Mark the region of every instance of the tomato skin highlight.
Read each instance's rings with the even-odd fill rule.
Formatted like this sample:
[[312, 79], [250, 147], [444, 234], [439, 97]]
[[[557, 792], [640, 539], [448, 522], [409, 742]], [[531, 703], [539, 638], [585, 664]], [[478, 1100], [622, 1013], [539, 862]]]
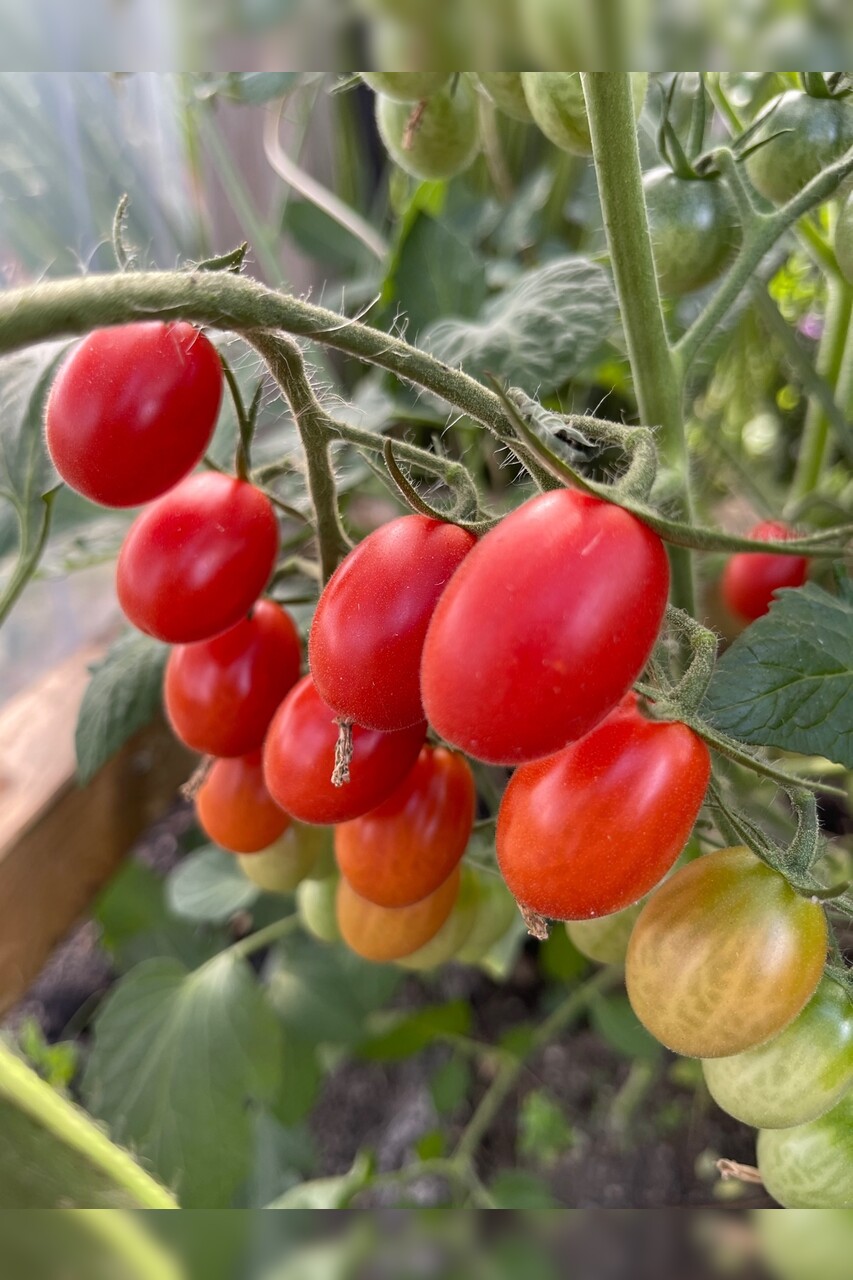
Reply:
[[184, 743], [200, 753], [223, 757], [244, 755], [261, 748], [271, 717], [299, 676], [301, 657], [299, 634], [289, 614], [273, 601], [259, 600], [249, 617], [212, 639], [174, 648], [167, 661], [164, 684], [165, 709], [173, 731]]
[[840, 984], [825, 976], [805, 1008], [780, 1034], [764, 1044], [735, 1056], [709, 1060], [703, 1063], [704, 1078], [712, 1097], [724, 1111], [754, 1128], [782, 1128], [807, 1123], [833, 1107], [853, 1084], [853, 1005]]
[[277, 521], [270, 500], [251, 484], [219, 473], [203, 472], [191, 476], [144, 510], [134, 521], [121, 548], [117, 569], [117, 588], [120, 605], [128, 619], [142, 631], [174, 645], [206, 640], [236, 625], [260, 596], [273, 571], [279, 540]]
[[494, 764], [517, 764], [551, 755], [589, 731], [616, 706], [646, 663], [662, 622], [669, 584], [668, 560], [660, 538], [624, 509], [572, 490], [557, 490], [530, 499], [486, 535], [463, 561], [437, 605], [424, 646], [421, 688], [427, 718], [443, 738], [475, 758]]
[[450, 915], [459, 894], [461, 873], [458, 865], [445, 882], [429, 896], [412, 905], [398, 908], [386, 908], [370, 902], [360, 896], [343, 876], [339, 880], [336, 901], [337, 922], [342, 938], [351, 949], [364, 958], [376, 962], [389, 962], [411, 955], [420, 949], [436, 935]]
[[382, 907], [406, 907], [429, 896], [446, 880], [463, 855], [472, 831], [475, 807], [475, 786], [470, 768], [463, 756], [439, 747], [425, 746], [404, 781], [381, 805], [361, 817], [337, 827], [335, 834], [335, 853], [340, 872], [362, 897]]
[[[773, 601], [775, 591], [782, 588], [798, 588], [804, 584], [810, 563], [808, 557], [778, 555], [768, 552], [740, 552], [730, 558], [725, 567], [722, 580], [722, 591], [724, 602], [731, 613], [745, 621], [753, 621], [768, 612]], [[781, 522], [761, 522], [749, 532], [749, 537], [761, 540], [787, 540], [796, 536], [795, 532]]]
[[272, 719], [264, 744], [264, 768], [268, 789], [283, 809], [304, 823], [337, 824], [356, 818], [377, 807], [400, 785], [417, 760], [426, 735], [425, 722], [389, 734], [353, 725], [353, 756], [350, 768], [350, 782], [337, 788], [331, 784], [339, 728], [333, 710], [324, 703], [310, 674], [295, 684]]
[[318, 602], [309, 637], [309, 665], [321, 697], [341, 717], [361, 726], [388, 732], [413, 725], [424, 719], [420, 690], [420, 661], [428, 624], [440, 596], [454, 572], [476, 542], [474, 536], [458, 526], [415, 514], [399, 517], [379, 527], [350, 552], [329, 580]]
[[675, 1052], [688, 1057], [711, 1058], [730, 1056], [763, 1044], [793, 1020], [813, 994], [822, 976], [827, 944], [827, 924], [821, 906], [796, 894], [784, 879], [742, 846], [709, 853], [681, 868], [654, 893], [642, 911], [630, 938], [626, 964], [626, 987], [634, 1011], [652, 1035]]
[[630, 693], [621, 706], [587, 735], [550, 758], [519, 766], [508, 784], [499, 811], [496, 834], [498, 865], [510, 890], [521, 905], [551, 920], [584, 920], [609, 915], [639, 901], [667, 874], [686, 844], [704, 798], [710, 774], [710, 755], [703, 741], [683, 724], [650, 721], [638, 712], [636, 696]]
[[767, 1192], [784, 1207], [791, 1209], [853, 1209], [853, 1092], [849, 1092], [834, 1108], [809, 1123], [783, 1129], [764, 1129], [759, 1132], [757, 1143], [757, 1163]]
[[104, 328], [91, 332], [68, 356], [55, 377], [47, 402], [45, 424], [48, 451], [59, 474], [70, 487], [95, 502], [110, 507], [134, 507], [160, 496], [188, 474], [200, 461], [213, 433], [221, 401], [223, 378], [218, 352], [205, 336], [189, 323], [152, 321]]
[[292, 820], [275, 802], [265, 786], [260, 753], [255, 752], [246, 756], [216, 761], [199, 789], [196, 798], [196, 811], [199, 824], [210, 840], [234, 854], [255, 854], [265, 850], [284, 834]]

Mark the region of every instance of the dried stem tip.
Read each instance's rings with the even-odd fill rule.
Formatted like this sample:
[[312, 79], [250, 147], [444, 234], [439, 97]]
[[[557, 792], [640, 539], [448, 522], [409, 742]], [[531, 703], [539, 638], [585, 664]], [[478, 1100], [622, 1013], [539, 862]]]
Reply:
[[338, 719], [339, 733], [335, 748], [335, 762], [331, 780], [333, 786], [340, 787], [350, 782], [350, 766], [353, 754], [353, 743], [352, 722]]
[[547, 922], [544, 917], [524, 906], [519, 903], [519, 909], [523, 920], [529, 934], [537, 939], [541, 941], [547, 941], [549, 934], [549, 928]]

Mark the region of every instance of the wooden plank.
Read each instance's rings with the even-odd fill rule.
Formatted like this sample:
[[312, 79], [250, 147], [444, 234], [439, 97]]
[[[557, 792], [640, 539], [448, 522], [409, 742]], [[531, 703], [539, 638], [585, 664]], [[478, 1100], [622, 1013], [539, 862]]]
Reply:
[[82, 789], [75, 780], [74, 729], [90, 666], [101, 650], [87, 649], [62, 663], [0, 710], [0, 1013], [22, 996], [55, 946], [81, 916], [120, 863], [137, 837], [169, 807], [179, 785], [192, 771], [194, 757], [174, 739], [162, 717], [138, 734]]

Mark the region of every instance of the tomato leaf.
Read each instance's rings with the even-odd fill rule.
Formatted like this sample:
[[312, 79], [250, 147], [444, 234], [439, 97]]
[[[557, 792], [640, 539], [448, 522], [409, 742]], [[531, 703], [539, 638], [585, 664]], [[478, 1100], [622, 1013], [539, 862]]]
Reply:
[[109, 1123], [118, 1140], [132, 1144], [167, 1184], [175, 1188], [183, 1207], [227, 1208], [234, 1189], [248, 1171], [252, 1135], [249, 1102], [269, 1101], [279, 1087], [283, 1060], [280, 1029], [246, 961], [225, 951], [196, 971], [187, 971], [179, 962], [165, 958], [148, 961], [137, 967], [113, 989], [96, 1018], [93, 1050], [83, 1078], [83, 1094], [91, 1110]]
[[435, 1070], [429, 1080], [429, 1088], [434, 1106], [440, 1115], [450, 1115], [467, 1099], [472, 1083], [472, 1074], [470, 1064], [462, 1058], [454, 1056]]
[[360, 1056], [370, 1059], [388, 1061], [402, 1059], [417, 1053], [430, 1045], [439, 1037], [447, 1035], [466, 1035], [471, 1029], [471, 1005], [459, 999], [442, 1005], [427, 1006], [410, 1015], [393, 1014], [391, 1025], [362, 1043], [359, 1049]]
[[221, 922], [252, 905], [260, 894], [260, 889], [244, 874], [236, 857], [215, 846], [207, 846], [191, 853], [174, 868], [167, 879], [166, 894], [169, 906], [178, 915], [200, 922]]
[[483, 259], [473, 249], [469, 240], [464, 239], [442, 222], [422, 213], [412, 224], [398, 252], [391, 281], [386, 280], [384, 287], [387, 296], [390, 288], [396, 301], [405, 313], [411, 337], [423, 331], [436, 315], [475, 316], [486, 298], [485, 268]]
[[701, 712], [717, 728], [746, 743], [779, 748], [801, 754], [822, 756], [847, 767], [853, 767], [853, 601], [832, 596], [811, 582], [804, 587], [780, 592], [769, 613], [755, 621], [729, 648], [718, 663]]
[[95, 667], [80, 708], [75, 738], [79, 782], [86, 784], [132, 735], [151, 721], [160, 708], [163, 673], [169, 647], [135, 631], [121, 637], [110, 649], [102, 662]]
[[654, 1061], [662, 1054], [661, 1046], [645, 1029], [634, 1012], [626, 995], [612, 994], [606, 997], [597, 997], [591, 1005], [590, 1014], [592, 1025], [610, 1046], [626, 1057]]
[[490, 1194], [498, 1209], [553, 1209], [559, 1207], [553, 1196], [547, 1183], [542, 1179], [521, 1169], [507, 1169], [498, 1174], [492, 1181], [489, 1187]]

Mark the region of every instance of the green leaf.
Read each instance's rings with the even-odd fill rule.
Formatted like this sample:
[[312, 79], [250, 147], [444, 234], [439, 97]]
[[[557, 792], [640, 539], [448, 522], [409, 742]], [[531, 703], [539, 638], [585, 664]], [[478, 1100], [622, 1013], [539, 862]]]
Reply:
[[388, 1028], [364, 1041], [359, 1048], [360, 1055], [368, 1059], [389, 1061], [402, 1059], [418, 1053], [442, 1036], [468, 1034], [471, 1027], [471, 1006], [462, 1000], [422, 1008], [412, 1014], [392, 1014], [393, 1021]]
[[331, 274], [355, 273], [374, 259], [360, 240], [316, 204], [308, 200], [290, 199], [285, 206], [282, 223], [283, 230], [288, 233], [301, 251], [321, 262], [325, 270]]
[[[105, 1214], [99, 1207], [54, 1210], [30, 1209], [25, 1213], [4, 1212], [0, 1218], [0, 1247], [5, 1275], [36, 1280], [191, 1280], [182, 1257], [159, 1241], [159, 1224], [164, 1219], [181, 1219], [180, 1213], [157, 1214], [156, 1220], [122, 1209], [113, 1209]], [[214, 1280], [209, 1271], [204, 1280]]]
[[591, 1003], [590, 1014], [592, 1025], [612, 1048], [630, 1058], [637, 1058], [655, 1061], [662, 1052], [661, 1046], [646, 1030], [638, 1020], [626, 996], [621, 994], [613, 994], [606, 997], [598, 997]]
[[222, 922], [252, 905], [260, 894], [259, 888], [244, 874], [236, 857], [215, 846], [206, 846], [191, 853], [172, 870], [166, 884], [166, 897], [172, 911], [188, 919], [201, 922]]
[[368, 1185], [373, 1172], [373, 1159], [364, 1153], [360, 1153], [349, 1172], [341, 1176], [312, 1180], [293, 1188], [266, 1207], [270, 1209], [336, 1209], [345, 1207], [355, 1193]]
[[541, 397], [550, 394], [579, 373], [619, 321], [615, 295], [610, 278], [604, 268], [581, 257], [564, 257], [523, 275], [515, 285], [487, 303], [476, 323], [450, 319], [437, 321], [422, 334], [422, 344], [435, 356], [476, 375], [492, 374]]
[[424, 1161], [443, 1157], [447, 1149], [447, 1140], [442, 1130], [432, 1130], [425, 1133], [418, 1138], [415, 1144], [415, 1150], [420, 1160]]
[[0, 1042], [0, 1201], [5, 1209], [175, 1207], [171, 1195], [148, 1175], [126, 1152], [116, 1145], [79, 1109], [63, 1098], [7, 1047]]
[[302, 73], [295, 71], [278, 72], [208, 72], [196, 77], [195, 89], [198, 96], [204, 98], [219, 96], [242, 105], [259, 105], [283, 96], [296, 86]]
[[470, 1064], [459, 1056], [454, 1056], [436, 1070], [430, 1078], [429, 1087], [433, 1102], [439, 1115], [448, 1115], [455, 1111], [467, 1098], [471, 1087], [472, 1079]]
[[590, 963], [575, 947], [562, 925], [557, 924], [550, 930], [548, 938], [539, 949], [539, 964], [544, 975], [557, 982], [568, 983], [573, 981], [588, 969]]
[[701, 712], [717, 728], [746, 743], [824, 757], [849, 768], [853, 767], [853, 602], [834, 597], [811, 582], [801, 588], [782, 591], [768, 613], [751, 624], [719, 660]]
[[560, 1156], [577, 1144], [577, 1136], [558, 1105], [544, 1089], [534, 1089], [524, 1097], [519, 1109], [518, 1122], [518, 1150], [523, 1157], [544, 1166], [555, 1164]]
[[525, 1171], [518, 1169], [510, 1169], [501, 1172], [494, 1178], [489, 1187], [490, 1194], [499, 1209], [551, 1209], [559, 1207], [545, 1181]]
[[414, 222], [398, 254], [392, 285], [394, 298], [406, 315], [410, 337], [416, 335], [439, 316], [475, 317], [486, 297], [484, 263], [468, 241], [464, 240], [441, 222], [422, 213]]
[[202, 932], [183, 919], [176, 918], [168, 909], [165, 898], [165, 880], [149, 867], [135, 859], [129, 859], [109, 883], [95, 904], [94, 914], [102, 929], [101, 940], [111, 953], [118, 968], [125, 972], [146, 959], [168, 955], [179, 960], [188, 968], [198, 967], [212, 957], [227, 941], [224, 935], [211, 929]]
[[84, 784], [140, 729], [150, 723], [160, 708], [163, 674], [169, 647], [137, 632], [128, 632], [111, 647], [103, 661], [95, 667], [80, 708], [75, 737], [79, 781]]
[[115, 987], [97, 1016], [92, 1053], [83, 1080], [83, 1093], [91, 1110], [108, 1121], [119, 1139], [133, 1144], [152, 1164], [162, 1179], [175, 1188], [184, 1207], [227, 1207], [234, 1188], [247, 1173], [251, 1140], [250, 1114], [246, 1103], [271, 1099], [279, 1085], [282, 1058], [280, 1029], [246, 961], [226, 951], [192, 973], [172, 959], [151, 960], [139, 966]]
[[281, 1079], [276, 1095], [270, 1102], [270, 1111], [283, 1126], [294, 1126], [310, 1112], [323, 1078], [323, 1073], [315, 1046], [289, 1031], [282, 1041], [282, 1052]]
[[27, 1017], [21, 1024], [18, 1030], [18, 1043], [20, 1050], [30, 1064], [51, 1087], [61, 1089], [68, 1087], [76, 1073], [79, 1055], [79, 1047], [75, 1041], [65, 1041], [52, 1044], [47, 1041], [38, 1021], [32, 1017]]

